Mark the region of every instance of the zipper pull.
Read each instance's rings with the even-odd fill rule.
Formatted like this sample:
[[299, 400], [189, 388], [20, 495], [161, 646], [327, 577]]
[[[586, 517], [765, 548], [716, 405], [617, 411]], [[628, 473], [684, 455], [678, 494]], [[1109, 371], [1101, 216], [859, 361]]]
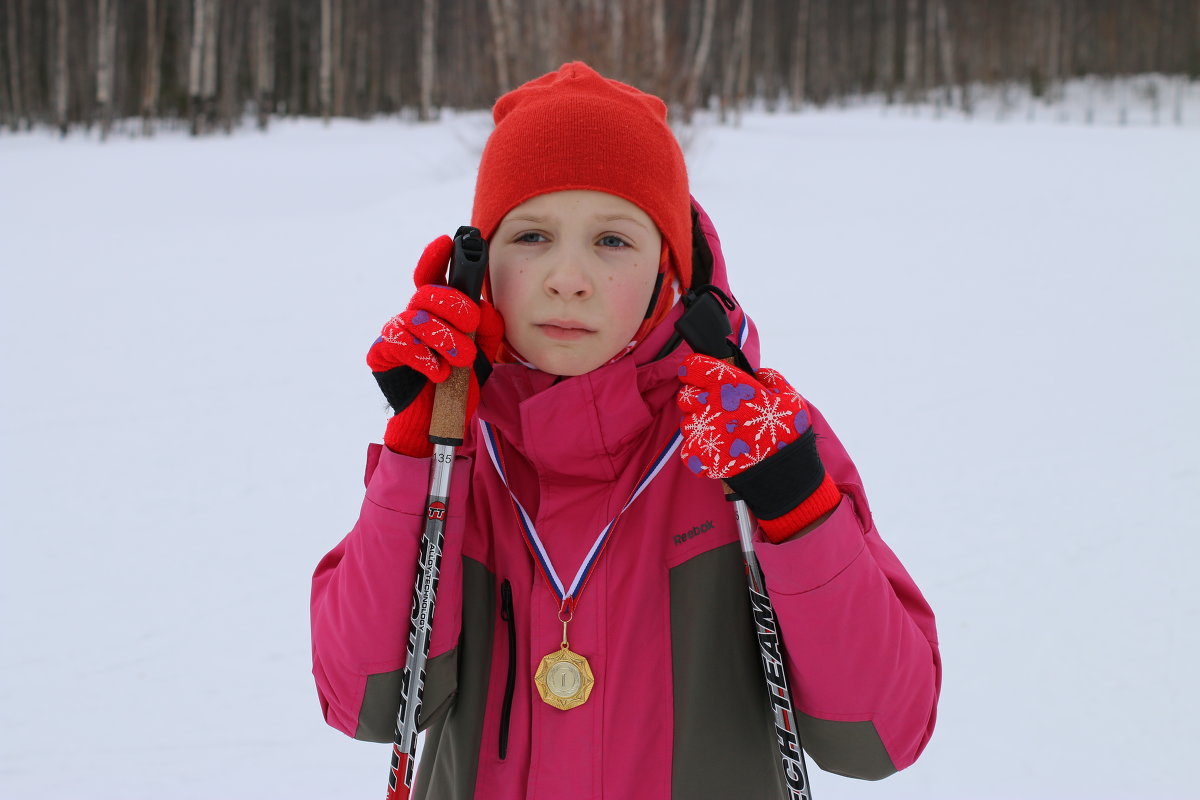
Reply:
[[500, 616], [503, 621], [511, 621], [513, 612], [512, 604], [512, 596], [511, 585], [508, 579], [504, 579], [501, 584], [500, 590], [501, 600]]
[[512, 703], [515, 688], [516, 670], [516, 627], [511, 585], [509, 579], [503, 579], [500, 588], [501, 601], [500, 618], [507, 623], [508, 665], [504, 697], [502, 706], [498, 747], [499, 760], [505, 760], [507, 756]]

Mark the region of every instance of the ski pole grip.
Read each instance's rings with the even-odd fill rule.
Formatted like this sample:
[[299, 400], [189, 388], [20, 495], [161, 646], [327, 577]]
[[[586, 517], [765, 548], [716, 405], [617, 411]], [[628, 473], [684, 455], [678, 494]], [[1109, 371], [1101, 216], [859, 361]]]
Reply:
[[732, 346], [727, 337], [733, 332], [728, 316], [715, 294], [705, 293], [695, 297], [675, 325], [677, 331], [692, 349], [696, 353], [728, 361], [734, 355]]
[[[696, 296], [676, 323], [676, 329], [695, 353], [719, 359], [732, 366], [738, 366], [734, 346], [727, 338], [732, 332], [730, 321], [718, 297], [710, 292]], [[728, 500], [740, 499], [726, 481], [721, 482]]]
[[[448, 379], [436, 386], [428, 439], [435, 444], [461, 446], [465, 437], [466, 413], [472, 366], [453, 368]], [[464, 226], [459, 228], [454, 238], [454, 249], [448, 278], [450, 286], [466, 295], [474, 302], [479, 302], [488, 260], [487, 245], [477, 228]]]

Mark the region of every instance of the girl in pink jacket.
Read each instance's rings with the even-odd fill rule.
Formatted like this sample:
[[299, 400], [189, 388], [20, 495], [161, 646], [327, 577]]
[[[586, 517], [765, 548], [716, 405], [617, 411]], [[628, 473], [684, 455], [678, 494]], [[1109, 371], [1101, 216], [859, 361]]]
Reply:
[[822, 416], [775, 371], [758, 369], [758, 333], [739, 307], [729, 313], [746, 370], [694, 353], [674, 332], [688, 291], [710, 284], [728, 292], [726, 267], [712, 222], [689, 195], [685, 165], [661, 101], [573, 62], [500, 98], [478, 175], [472, 221], [490, 245], [486, 300], [477, 304], [444, 285], [450, 239], [435, 240], [421, 257], [409, 309], [387, 323], [367, 359], [393, 410], [382, 445], [369, 448], [365, 497], [357, 525], [318, 565], [311, 595], [314, 674], [327, 723], [355, 738], [390, 743], [394, 732], [430, 468], [429, 426], [433, 387], [455, 366], [493, 367], [482, 388], [471, 382], [468, 431], [455, 463], [420, 725], [426, 735], [414, 796], [497, 800], [583, 798], [782, 798], [787, 794], [732, 505], [726, 499], [723, 481], [745, 500], [757, 521], [754, 545], [777, 618], [803, 747], [821, 769], [876, 780], [914, 763], [933, 730], [941, 674], [933, 615], [915, 584], [876, 530], [858, 472]]

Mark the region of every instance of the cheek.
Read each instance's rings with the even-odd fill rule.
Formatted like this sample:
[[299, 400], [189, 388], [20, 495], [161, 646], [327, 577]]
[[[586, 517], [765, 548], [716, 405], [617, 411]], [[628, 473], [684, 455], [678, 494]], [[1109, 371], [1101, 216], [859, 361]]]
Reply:
[[657, 276], [657, 271], [648, 276], [640, 275], [634, 280], [622, 281], [618, 279], [613, 280], [611, 293], [614, 303], [614, 309], [621, 319], [625, 327], [630, 328], [630, 334], [639, 327], [645, 315]]
[[515, 266], [504, 266], [497, 269], [494, 264], [490, 278], [493, 303], [502, 316], [507, 317], [517, 312], [523, 304], [522, 299], [526, 290], [525, 286], [528, 282], [528, 274], [526, 268]]

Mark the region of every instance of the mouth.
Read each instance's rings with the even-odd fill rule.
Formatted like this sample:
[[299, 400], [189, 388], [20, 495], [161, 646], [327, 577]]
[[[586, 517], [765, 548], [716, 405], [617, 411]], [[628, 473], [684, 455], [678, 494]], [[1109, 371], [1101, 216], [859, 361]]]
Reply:
[[582, 323], [570, 320], [553, 319], [540, 323], [535, 323], [535, 327], [549, 338], [566, 341], [579, 339], [596, 332], [595, 330]]

